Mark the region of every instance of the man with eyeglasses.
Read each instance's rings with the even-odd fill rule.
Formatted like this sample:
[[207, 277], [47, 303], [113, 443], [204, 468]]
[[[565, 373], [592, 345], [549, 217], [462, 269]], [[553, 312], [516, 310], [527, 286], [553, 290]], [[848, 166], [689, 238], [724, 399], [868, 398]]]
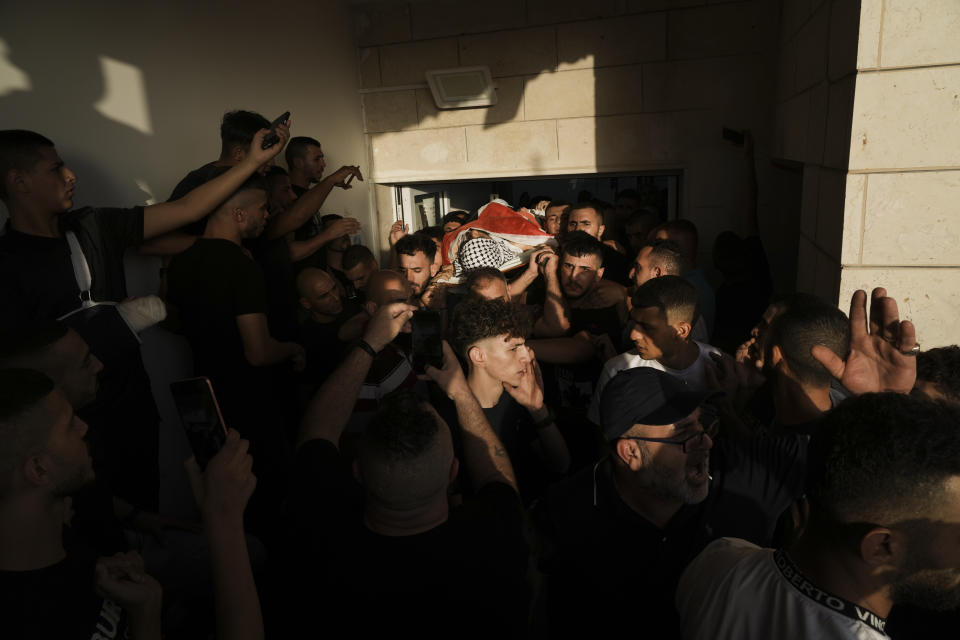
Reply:
[[716, 392], [694, 389], [669, 374], [646, 366], [622, 371], [607, 383], [600, 404], [601, 428], [609, 453], [598, 463], [549, 490], [534, 510], [534, 517], [543, 539], [540, 570], [544, 571], [548, 633], [636, 632], [636, 622], [642, 620], [647, 637], [679, 637], [679, 622], [672, 603], [676, 583], [686, 563], [716, 537], [731, 535], [755, 541], [772, 540], [778, 516], [801, 493], [806, 441], [798, 436], [732, 441], [715, 436], [717, 422], [707, 401]]

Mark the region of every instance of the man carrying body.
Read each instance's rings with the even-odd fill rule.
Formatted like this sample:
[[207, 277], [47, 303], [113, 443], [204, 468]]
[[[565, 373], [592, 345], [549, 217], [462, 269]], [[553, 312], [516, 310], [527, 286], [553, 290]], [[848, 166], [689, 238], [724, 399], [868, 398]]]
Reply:
[[467, 300], [457, 305], [450, 330], [457, 349], [468, 363], [468, 383], [514, 464], [525, 503], [543, 491], [549, 477], [565, 473], [570, 466], [570, 453], [549, 409], [544, 403], [542, 378], [534, 353], [523, 344], [530, 329], [529, 317], [517, 305], [501, 300]]
[[521, 633], [526, 616], [523, 582], [526, 556], [522, 535], [522, 510], [510, 461], [467, 384], [453, 351], [444, 343], [443, 368], [426, 370], [455, 405], [463, 443], [464, 465], [477, 495], [457, 509], [450, 509], [446, 490], [459, 471], [449, 428], [429, 405], [409, 394], [394, 396], [365, 428], [352, 474], [337, 445], [374, 355], [390, 343], [409, 320], [415, 307], [400, 302], [382, 306], [371, 320], [359, 345], [350, 351], [339, 368], [319, 390], [304, 417], [297, 454], [295, 491], [291, 501], [307, 555], [299, 554], [293, 568], [300, 578], [291, 584], [291, 613], [315, 621], [315, 602], [325, 601], [331, 629], [348, 624], [364, 637], [383, 631], [439, 638], [468, 623], [470, 635], [512, 635]]
[[635, 323], [629, 335], [635, 348], [608, 360], [598, 381], [588, 416], [594, 424], [600, 424], [599, 407], [603, 389], [607, 382], [622, 370], [637, 367], [650, 367], [663, 371], [684, 382], [692, 391], [705, 391], [708, 387], [707, 369], [716, 367], [710, 356], [722, 355], [715, 348], [691, 339], [692, 327], [698, 318], [697, 295], [693, 286], [678, 276], [663, 276], [650, 280], [638, 288], [632, 297], [633, 305], [631, 316]]
[[[625, 287], [604, 279], [603, 246], [599, 240], [582, 232], [574, 232], [569, 235], [559, 259], [554, 254], [545, 253], [542, 259], [546, 276], [547, 293], [543, 317], [539, 319], [534, 332], [537, 337], [556, 337], [586, 332], [589, 336], [599, 338], [605, 336], [612, 342], [617, 343], [627, 316]], [[563, 406], [586, 411], [594, 390], [594, 385], [600, 372], [601, 360], [592, 359], [581, 364], [557, 366], [553, 371]], [[558, 298], [551, 294], [551, 278], [549, 274], [552, 269], [557, 269], [559, 287], [563, 294]]]
[[[17, 130], [0, 132], [0, 196], [11, 213], [6, 232], [0, 240], [0, 295], [5, 302], [0, 313], [0, 327], [12, 330], [33, 322], [53, 320], [78, 309], [83, 299], [118, 302], [127, 298], [123, 259], [125, 249], [200, 219], [216, 207], [280, 149], [287, 135], [285, 128], [279, 128], [280, 142], [264, 151], [261, 144], [268, 131], [257, 132], [243, 161], [176, 201], [130, 209], [88, 208], [70, 210], [78, 177], [62, 162], [51, 140], [33, 132]], [[83, 330], [79, 331], [106, 368], [96, 403], [84, 411], [84, 417], [111, 445], [110, 464], [122, 466], [123, 481], [112, 488], [133, 504], [156, 510], [158, 497], [157, 437], [158, 417], [137, 341], [132, 338], [123, 342], [115, 335], [106, 336]], [[83, 255], [73, 256], [90, 271], [89, 290], [81, 293], [68, 234], [73, 234]]]
[[544, 218], [543, 227], [546, 232], [558, 237], [561, 231], [561, 223], [564, 213], [570, 208], [570, 203], [562, 201], [552, 201], [546, 206]]
[[[439, 272], [435, 264], [435, 256], [437, 252], [437, 246], [429, 236], [419, 233], [405, 235], [397, 241], [395, 247], [399, 261], [399, 271], [407, 280], [410, 284], [413, 294], [424, 307], [430, 298], [422, 299], [431, 284], [431, 279]], [[433, 301], [438, 301], [440, 297], [435, 297]]]
[[[582, 231], [600, 241], [603, 237], [605, 227], [602, 213], [590, 204], [578, 204], [570, 208], [567, 228], [567, 232]], [[628, 276], [629, 266], [627, 259], [623, 254], [606, 244], [602, 244], [603, 249], [602, 262], [604, 266], [605, 274], [607, 280], [626, 286], [630, 284]]]

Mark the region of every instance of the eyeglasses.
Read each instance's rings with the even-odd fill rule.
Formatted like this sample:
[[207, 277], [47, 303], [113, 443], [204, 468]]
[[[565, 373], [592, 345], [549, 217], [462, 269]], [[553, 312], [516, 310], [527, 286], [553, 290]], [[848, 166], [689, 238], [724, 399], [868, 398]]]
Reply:
[[617, 439], [625, 439], [676, 445], [681, 446], [684, 453], [688, 453], [692, 450], [702, 448], [706, 437], [713, 439], [718, 430], [719, 421], [715, 416], [703, 430], [689, 437], [682, 440], [675, 440], [664, 438], [626, 436]]

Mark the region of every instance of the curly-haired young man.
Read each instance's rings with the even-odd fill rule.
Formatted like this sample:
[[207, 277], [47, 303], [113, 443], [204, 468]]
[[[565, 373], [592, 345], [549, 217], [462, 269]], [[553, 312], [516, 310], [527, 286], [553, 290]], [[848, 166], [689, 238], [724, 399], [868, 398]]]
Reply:
[[515, 465], [522, 497], [526, 500], [535, 496], [537, 488], [552, 474], [567, 472], [570, 464], [570, 454], [549, 410], [544, 402], [543, 385], [539, 367], [532, 349], [525, 346], [525, 340], [531, 329], [531, 319], [521, 306], [501, 300], [482, 300], [468, 299], [456, 307], [451, 328], [458, 353], [466, 360], [468, 367], [468, 383]]

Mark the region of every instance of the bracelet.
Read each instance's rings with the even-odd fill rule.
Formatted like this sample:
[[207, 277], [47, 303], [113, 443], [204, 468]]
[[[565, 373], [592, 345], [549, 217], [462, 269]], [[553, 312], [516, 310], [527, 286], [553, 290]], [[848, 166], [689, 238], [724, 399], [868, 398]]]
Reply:
[[534, 423], [535, 429], [539, 430], [547, 427], [553, 424], [555, 419], [553, 414], [551, 410], [547, 407], [547, 415]]
[[357, 342], [357, 346], [367, 353], [373, 358], [377, 358], [377, 351], [368, 343], [365, 340], [361, 339]]

